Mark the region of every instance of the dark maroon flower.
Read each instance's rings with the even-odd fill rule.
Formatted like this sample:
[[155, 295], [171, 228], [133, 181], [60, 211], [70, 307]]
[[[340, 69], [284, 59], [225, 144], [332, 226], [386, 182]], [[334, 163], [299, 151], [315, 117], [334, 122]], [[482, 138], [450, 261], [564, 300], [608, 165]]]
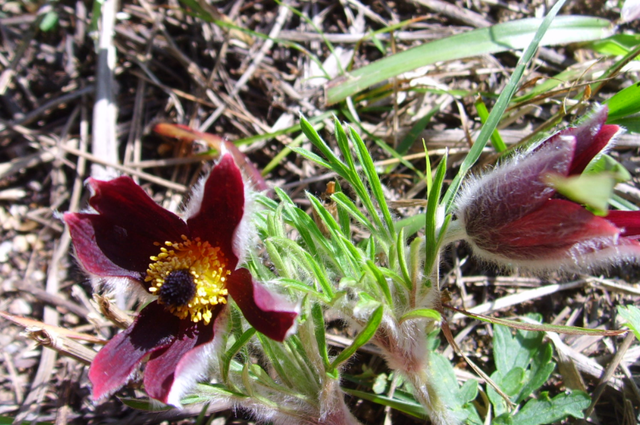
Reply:
[[563, 130], [548, 138], [531, 151], [517, 156], [490, 172], [471, 181], [462, 191], [457, 203], [457, 221], [451, 229], [460, 238], [467, 240], [479, 257], [506, 267], [516, 266], [535, 271], [561, 270], [575, 271], [640, 259], [640, 212], [612, 211], [605, 217], [596, 216], [575, 202], [560, 198], [553, 187], [548, 184], [550, 175], [565, 177], [581, 174], [593, 158], [611, 145], [615, 137], [621, 130], [617, 125], [605, 125], [608, 111], [602, 106], [579, 126]]
[[158, 206], [130, 177], [120, 177], [110, 181], [88, 180], [94, 192], [89, 202], [95, 213], [66, 213], [63, 218], [69, 227], [77, 257], [87, 272], [101, 278], [132, 282], [153, 296], [154, 300], [144, 308], [131, 326], [116, 336], [98, 353], [90, 368], [89, 377], [93, 385], [93, 398], [98, 399], [110, 395], [126, 383], [143, 359], [149, 358], [144, 371], [144, 385], [150, 397], [172, 405], [180, 405], [180, 398], [189, 387], [205, 374], [212, 351], [217, 319], [221, 317], [230, 294], [251, 325], [272, 339], [282, 341], [292, 329], [297, 314], [296, 307], [253, 280], [248, 270], [237, 267], [244, 254], [250, 217], [245, 212], [245, 186], [242, 176], [231, 155], [225, 154], [206, 179], [196, 189], [184, 219]]

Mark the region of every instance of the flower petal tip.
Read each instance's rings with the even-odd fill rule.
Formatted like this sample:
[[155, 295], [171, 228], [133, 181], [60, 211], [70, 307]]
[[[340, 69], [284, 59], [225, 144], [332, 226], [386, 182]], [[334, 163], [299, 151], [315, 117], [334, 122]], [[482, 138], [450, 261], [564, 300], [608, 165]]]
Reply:
[[232, 273], [229, 277], [229, 293], [233, 299], [242, 311], [245, 317], [255, 329], [272, 339], [281, 342], [292, 332], [300, 309], [298, 305], [286, 300], [283, 296], [271, 292], [264, 286], [253, 279], [249, 271], [241, 268]]

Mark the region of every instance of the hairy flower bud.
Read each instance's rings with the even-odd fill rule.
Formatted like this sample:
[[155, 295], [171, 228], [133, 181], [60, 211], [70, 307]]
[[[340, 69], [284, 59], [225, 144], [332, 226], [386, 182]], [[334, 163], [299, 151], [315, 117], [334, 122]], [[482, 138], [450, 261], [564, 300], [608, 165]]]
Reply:
[[456, 220], [450, 228], [456, 239], [464, 239], [470, 244], [475, 254], [482, 259], [506, 267], [519, 267], [532, 271], [548, 271], [553, 270], [580, 271], [640, 259], [640, 212], [614, 211], [605, 217], [596, 216], [578, 203], [562, 198], [549, 183], [549, 178], [554, 176], [565, 177], [582, 173], [591, 160], [613, 143], [615, 136], [622, 131], [617, 125], [605, 125], [608, 110], [601, 106], [586, 120], [576, 127], [566, 129], [550, 137], [528, 152], [517, 155], [485, 175], [472, 179], [462, 190], [456, 205]]

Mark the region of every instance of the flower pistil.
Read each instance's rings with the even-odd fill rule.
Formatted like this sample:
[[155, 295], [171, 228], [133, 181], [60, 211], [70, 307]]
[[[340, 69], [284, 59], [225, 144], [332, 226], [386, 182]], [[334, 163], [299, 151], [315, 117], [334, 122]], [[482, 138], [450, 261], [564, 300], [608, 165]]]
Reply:
[[160, 251], [158, 255], [149, 257], [153, 263], [149, 264], [145, 281], [150, 284], [148, 291], [152, 294], [157, 295], [159, 303], [164, 304], [167, 310], [179, 318], [184, 319], [188, 318], [195, 323], [203, 321], [205, 325], [210, 323], [213, 316], [212, 309], [219, 304], [225, 304], [228, 293], [226, 286], [227, 277], [231, 272], [227, 267], [227, 260], [219, 247], [214, 247], [207, 241], [201, 241], [199, 237], [192, 240], [182, 234], [182, 242], [166, 241], [163, 246], [159, 243]]

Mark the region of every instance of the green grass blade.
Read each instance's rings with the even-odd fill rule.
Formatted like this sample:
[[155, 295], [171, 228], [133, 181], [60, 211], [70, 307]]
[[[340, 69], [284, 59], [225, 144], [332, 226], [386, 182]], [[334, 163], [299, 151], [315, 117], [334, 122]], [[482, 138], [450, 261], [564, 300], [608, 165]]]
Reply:
[[[542, 21], [536, 20], [537, 28], [535, 35], [531, 41], [520, 59], [509, 81], [500, 95], [486, 122], [482, 127], [481, 131], [476, 141], [463, 162], [458, 173], [452, 182], [444, 197], [443, 202], [446, 207], [446, 213], [450, 213], [453, 206], [454, 199], [462, 180], [472, 166], [479, 158], [491, 135], [496, 128], [517, 88], [527, 65], [532, 59], [544, 37], [550, 38], [551, 36], [562, 37], [552, 30], [560, 25], [564, 26], [569, 18], [568, 23], [583, 22], [576, 17], [559, 17], [554, 23], [555, 17], [566, 0], [559, 0], [553, 7]], [[527, 20], [510, 22], [509, 24], [520, 22], [524, 26]], [[589, 18], [598, 21], [602, 21], [596, 18]]]
[[[489, 116], [489, 112], [481, 96], [476, 99], [475, 106], [477, 111], [483, 125], [485, 124]], [[497, 129], [495, 129], [490, 138], [493, 146], [496, 151], [500, 153], [506, 151], [507, 147], [500, 135]]]
[[[380, 82], [426, 65], [438, 62], [525, 48], [530, 44], [538, 29], [544, 23], [542, 19], [531, 18], [513, 21], [475, 30], [426, 43], [403, 52], [391, 55], [330, 82], [326, 94], [326, 105], [334, 104], [349, 97]], [[555, 21], [540, 44], [545, 45], [553, 45], [602, 39], [612, 34], [612, 24], [607, 20], [598, 18], [578, 16], [562, 16]]]

